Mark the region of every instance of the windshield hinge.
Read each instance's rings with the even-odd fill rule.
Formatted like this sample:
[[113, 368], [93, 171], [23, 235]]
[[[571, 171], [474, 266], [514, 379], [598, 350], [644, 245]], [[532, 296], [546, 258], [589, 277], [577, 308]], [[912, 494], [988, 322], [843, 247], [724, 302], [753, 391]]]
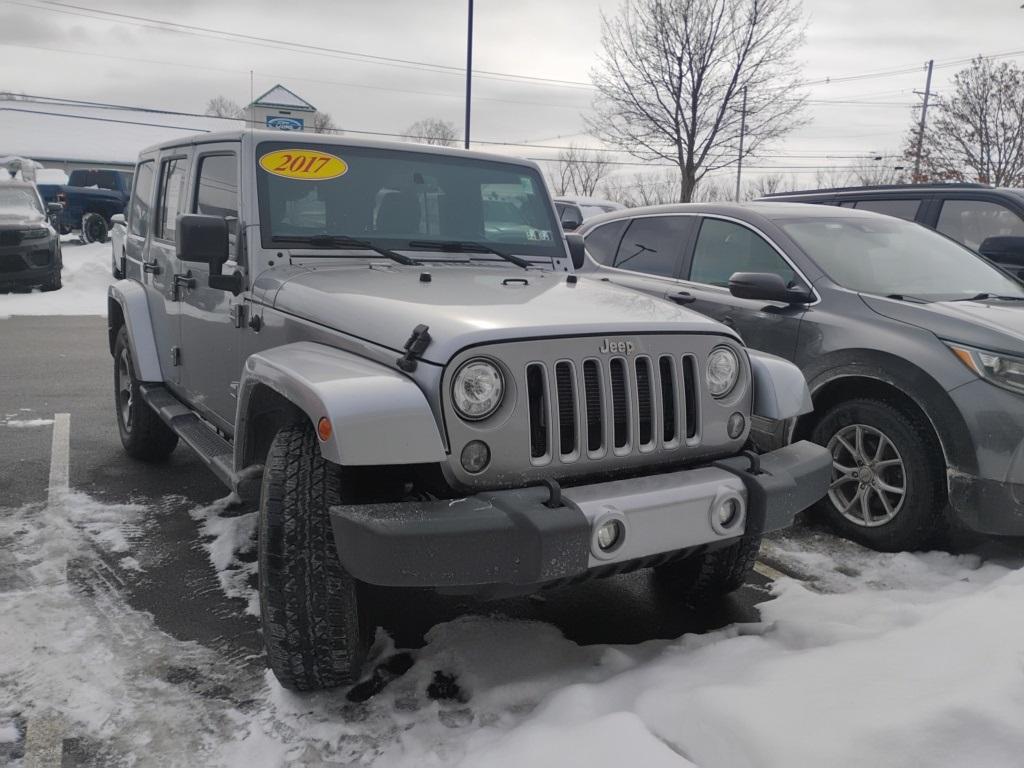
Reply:
[[410, 373], [416, 370], [417, 366], [417, 358], [419, 358], [432, 341], [427, 325], [421, 324], [416, 326], [409, 338], [404, 345], [405, 354], [396, 361], [397, 366], [402, 370]]

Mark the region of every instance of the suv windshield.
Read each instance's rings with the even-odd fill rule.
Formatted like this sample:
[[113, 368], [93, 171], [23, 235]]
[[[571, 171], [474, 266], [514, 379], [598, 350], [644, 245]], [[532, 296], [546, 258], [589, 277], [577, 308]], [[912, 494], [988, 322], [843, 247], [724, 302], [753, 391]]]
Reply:
[[[554, 220], [544, 184], [536, 170], [516, 164], [460, 156], [355, 146], [262, 142], [256, 152], [262, 241], [265, 246], [309, 247], [309, 238], [324, 235], [356, 238], [379, 247], [400, 250], [424, 250], [426, 241], [485, 245], [506, 253], [549, 258], [564, 257], [558, 226]], [[480, 248], [464, 250], [475, 259], [503, 260]]]
[[0, 183], [0, 210], [7, 209], [18, 209], [24, 211], [30, 211], [40, 213], [44, 213], [38, 196], [33, 190], [26, 187], [5, 187]]
[[1024, 297], [1022, 285], [961, 245], [922, 226], [890, 217], [817, 217], [777, 220], [778, 224], [820, 267], [836, 283], [854, 291], [883, 295], [902, 295], [929, 300], [947, 300], [987, 294], [1002, 296]]

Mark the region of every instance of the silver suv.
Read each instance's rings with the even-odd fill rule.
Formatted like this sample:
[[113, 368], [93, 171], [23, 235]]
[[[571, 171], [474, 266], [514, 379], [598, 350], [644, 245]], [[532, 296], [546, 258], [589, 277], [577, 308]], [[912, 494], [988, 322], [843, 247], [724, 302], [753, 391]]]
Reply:
[[747, 351], [731, 329], [678, 306], [597, 280], [577, 279], [540, 169], [531, 162], [441, 148], [256, 131], [197, 136], [145, 150], [137, 166], [125, 231], [125, 277], [109, 289], [109, 323], [118, 423], [125, 450], [141, 460], [162, 460], [183, 440], [238, 495], [259, 497], [259, 571], [263, 635], [270, 667], [285, 686], [305, 690], [352, 682], [358, 677], [373, 630], [372, 611], [362, 604], [364, 583], [500, 597], [650, 566], [686, 600], [702, 600], [738, 588], [753, 563], [762, 533], [790, 524], [795, 514], [824, 496], [832, 468], [826, 449], [803, 442], [758, 457], [744, 451], [752, 413], [785, 420], [811, 407], [805, 381], [795, 366], [769, 355]]

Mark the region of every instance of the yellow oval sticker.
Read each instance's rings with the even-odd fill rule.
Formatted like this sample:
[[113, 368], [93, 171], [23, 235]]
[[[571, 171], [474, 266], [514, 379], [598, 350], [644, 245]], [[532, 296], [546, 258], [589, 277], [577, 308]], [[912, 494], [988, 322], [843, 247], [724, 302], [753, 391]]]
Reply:
[[342, 159], [329, 153], [307, 149], [283, 149], [265, 154], [259, 158], [259, 165], [268, 172], [283, 177], [306, 180], [325, 180], [340, 177], [348, 171], [348, 164]]

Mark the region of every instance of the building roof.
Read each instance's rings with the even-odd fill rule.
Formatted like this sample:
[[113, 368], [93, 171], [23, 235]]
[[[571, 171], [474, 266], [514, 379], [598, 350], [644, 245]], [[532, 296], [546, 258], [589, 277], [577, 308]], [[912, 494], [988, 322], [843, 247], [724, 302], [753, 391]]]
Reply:
[[276, 107], [304, 111], [315, 112], [316, 108], [282, 85], [278, 84], [252, 102], [249, 106]]
[[46, 165], [61, 162], [69, 162], [104, 165], [133, 165], [144, 147], [197, 133], [217, 131], [244, 126], [244, 121], [195, 115], [188, 115], [112, 105], [88, 105], [70, 100], [9, 98], [0, 95], [0, 155], [14, 155], [34, 159]]

